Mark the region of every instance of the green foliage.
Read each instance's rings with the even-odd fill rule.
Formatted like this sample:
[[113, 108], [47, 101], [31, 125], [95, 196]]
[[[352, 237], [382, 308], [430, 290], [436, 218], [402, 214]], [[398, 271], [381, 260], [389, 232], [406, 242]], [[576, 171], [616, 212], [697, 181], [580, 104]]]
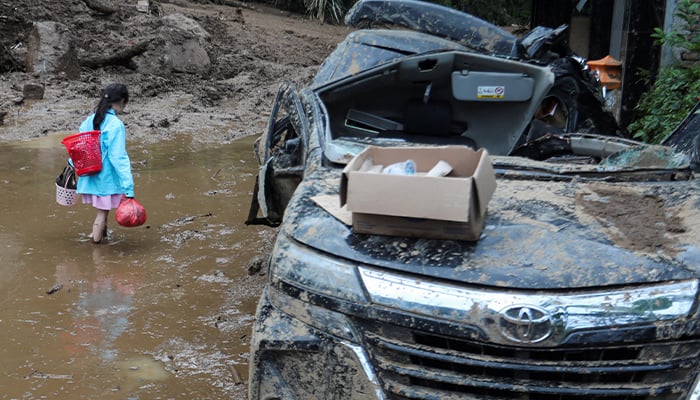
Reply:
[[[627, 127], [628, 132], [634, 132], [634, 137], [651, 143], [659, 143], [681, 122], [696, 103], [700, 94], [700, 64], [686, 66], [680, 65], [661, 69], [650, 90], [641, 96], [637, 109], [641, 116]], [[700, 4], [692, 0], [678, 0], [675, 15], [681, 22], [676, 29], [665, 32], [657, 27], [652, 35], [657, 44], [666, 44], [687, 51], [695, 52], [700, 50]], [[651, 79], [648, 73], [642, 77], [648, 85]]]
[[355, 0], [257, 0], [263, 3], [268, 4], [279, 9], [301, 14], [306, 14], [317, 20], [335, 24], [341, 23], [345, 13]]
[[694, 52], [700, 51], [700, 3], [693, 0], [679, 0], [676, 5], [675, 17], [679, 19], [679, 26], [675, 29], [665, 33], [663, 29], [656, 27], [651, 37], [655, 39], [657, 44], [664, 44]]
[[634, 132], [634, 137], [650, 143], [658, 143], [668, 135], [684, 118], [697, 102], [697, 98], [700, 93], [700, 68], [667, 67], [662, 69], [651, 89], [642, 96], [638, 105], [638, 109], [643, 116], [632, 123], [626, 128], [630, 132]]
[[303, 0], [306, 11], [310, 14], [317, 20], [335, 23], [341, 22], [346, 10], [342, 0]]

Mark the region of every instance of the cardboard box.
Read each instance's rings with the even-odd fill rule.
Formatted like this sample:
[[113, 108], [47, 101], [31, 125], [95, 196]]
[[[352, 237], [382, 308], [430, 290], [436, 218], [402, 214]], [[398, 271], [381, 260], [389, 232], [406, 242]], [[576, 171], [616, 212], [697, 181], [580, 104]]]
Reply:
[[[488, 203], [496, 188], [495, 174], [486, 149], [474, 150], [465, 146], [413, 147], [383, 147], [369, 146], [349, 162], [342, 173], [339, 203], [352, 213], [353, 231], [359, 233], [422, 237], [462, 240], [478, 240], [484, 223]], [[397, 175], [364, 171], [360, 170], [368, 158], [375, 164], [387, 165], [408, 160], [414, 160], [417, 173], [413, 175]], [[452, 173], [445, 177], [431, 177], [423, 175], [442, 160], [454, 167]]]

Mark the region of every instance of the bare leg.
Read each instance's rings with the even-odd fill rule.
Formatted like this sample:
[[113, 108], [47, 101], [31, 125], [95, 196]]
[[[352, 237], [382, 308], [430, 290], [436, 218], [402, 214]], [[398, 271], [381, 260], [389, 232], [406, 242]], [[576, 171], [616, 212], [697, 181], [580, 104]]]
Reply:
[[107, 218], [110, 210], [98, 210], [93, 226], [92, 235], [92, 239], [93, 243], [100, 243], [106, 235], [107, 227]]

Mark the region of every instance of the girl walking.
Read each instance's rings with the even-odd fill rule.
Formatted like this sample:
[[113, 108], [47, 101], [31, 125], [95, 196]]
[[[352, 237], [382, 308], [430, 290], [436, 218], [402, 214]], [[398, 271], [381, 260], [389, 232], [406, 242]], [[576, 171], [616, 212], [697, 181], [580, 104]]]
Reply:
[[107, 219], [110, 210], [117, 208], [123, 196], [132, 198], [134, 194], [134, 184], [130, 161], [126, 148], [126, 132], [124, 123], [118, 117], [124, 110], [129, 100], [127, 86], [117, 83], [106, 86], [93, 114], [89, 115], [81, 124], [79, 130], [81, 132], [96, 130], [101, 131], [102, 170], [96, 174], [78, 177], [77, 193], [81, 194], [83, 204], [90, 204], [98, 211], [93, 224], [91, 238], [94, 243], [100, 243], [107, 235]]

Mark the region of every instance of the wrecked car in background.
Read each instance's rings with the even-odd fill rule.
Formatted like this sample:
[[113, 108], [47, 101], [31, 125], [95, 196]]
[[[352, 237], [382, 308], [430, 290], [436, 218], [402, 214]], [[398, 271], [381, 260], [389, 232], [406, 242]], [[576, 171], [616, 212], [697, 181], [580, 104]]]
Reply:
[[[559, 76], [552, 66], [510, 54], [521, 45], [517, 40], [501, 50], [497, 41], [474, 36], [489, 31], [484, 25], [474, 33], [471, 16], [426, 3], [407, 0], [359, 1], [345, 19], [390, 17], [411, 30], [361, 29], [350, 34], [322, 65], [313, 84], [300, 90], [284, 83], [272, 107], [268, 129], [256, 146], [261, 165], [248, 222], [281, 227], [269, 261], [269, 280], [260, 299], [251, 341], [249, 399], [638, 399], [700, 400], [700, 187], [687, 156], [667, 146], [653, 146], [626, 139], [617, 132], [569, 129], [556, 119], [542, 117], [542, 110]], [[429, 235], [358, 234], [341, 209], [341, 185], [346, 167], [369, 149], [470, 148], [486, 155], [496, 184], [487, 204], [477, 205], [486, 212], [474, 240], [437, 239]], [[424, 209], [446, 208], [446, 203], [429, 204]], [[430, 221], [407, 217], [418, 227]], [[415, 185], [415, 196], [431, 189]]]

